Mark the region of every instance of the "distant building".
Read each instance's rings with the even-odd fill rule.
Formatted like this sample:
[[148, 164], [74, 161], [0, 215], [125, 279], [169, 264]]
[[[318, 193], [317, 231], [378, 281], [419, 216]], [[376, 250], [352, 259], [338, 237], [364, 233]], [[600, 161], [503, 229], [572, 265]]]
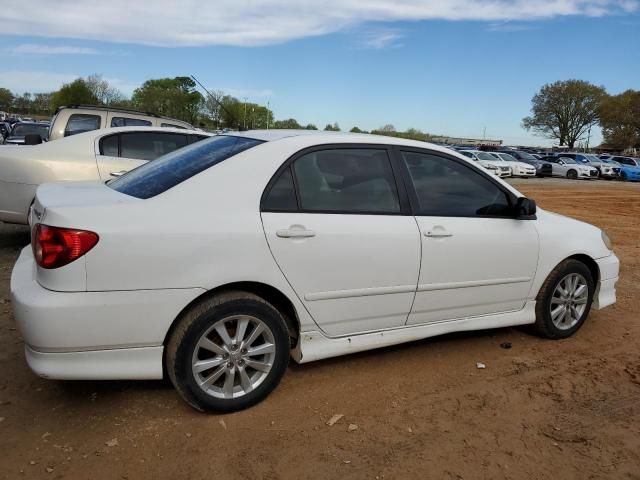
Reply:
[[503, 144], [503, 140], [489, 139], [480, 139], [464, 138], [452, 137], [440, 136], [436, 136], [432, 138], [432, 142], [437, 143], [447, 144], [454, 145], [462, 145], [479, 146], [481, 145], [500, 146]]

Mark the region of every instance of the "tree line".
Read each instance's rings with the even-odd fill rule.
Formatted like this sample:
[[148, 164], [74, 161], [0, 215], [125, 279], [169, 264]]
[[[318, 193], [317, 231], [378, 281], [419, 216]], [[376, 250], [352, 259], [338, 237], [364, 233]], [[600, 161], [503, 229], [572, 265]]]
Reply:
[[604, 140], [612, 149], [620, 150], [640, 148], [640, 91], [631, 90], [615, 95], [608, 94], [603, 86], [597, 86], [585, 81], [572, 79], [544, 85], [532, 99], [531, 115], [524, 118], [521, 124], [524, 128], [547, 138], [558, 140], [559, 145], [573, 148], [577, 142], [589, 138], [592, 127], [599, 125], [602, 129]]

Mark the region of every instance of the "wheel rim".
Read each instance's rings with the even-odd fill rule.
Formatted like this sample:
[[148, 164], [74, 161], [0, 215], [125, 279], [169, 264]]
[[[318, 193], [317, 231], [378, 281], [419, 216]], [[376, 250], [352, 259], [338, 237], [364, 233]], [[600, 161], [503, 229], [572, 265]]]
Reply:
[[556, 327], [561, 330], [566, 330], [575, 326], [579, 321], [584, 313], [587, 305], [588, 295], [588, 287], [586, 279], [580, 274], [573, 273], [566, 276], [558, 282], [552, 296], [550, 307], [551, 320]]
[[273, 331], [260, 319], [246, 315], [237, 315], [218, 320], [203, 334], [197, 343], [192, 356], [192, 372], [198, 386], [206, 393], [217, 398], [228, 399], [241, 397], [256, 389], [265, 379], [271, 370], [275, 359], [276, 347]]

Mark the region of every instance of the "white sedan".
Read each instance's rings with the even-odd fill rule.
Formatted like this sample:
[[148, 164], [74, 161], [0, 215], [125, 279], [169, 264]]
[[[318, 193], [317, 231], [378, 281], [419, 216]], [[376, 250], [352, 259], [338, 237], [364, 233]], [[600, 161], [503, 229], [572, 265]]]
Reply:
[[0, 221], [11, 223], [26, 224], [29, 207], [33, 202], [38, 185], [48, 182], [63, 181], [109, 180], [160, 156], [213, 135], [204, 132], [175, 128], [153, 127], [123, 127], [96, 130], [33, 146], [22, 146], [18, 148], [6, 146], [0, 146]]
[[510, 167], [502, 162], [496, 160], [496, 158], [487, 152], [475, 150], [460, 150], [459, 153], [476, 161], [485, 168], [491, 171], [498, 177], [509, 177], [512, 173]]
[[580, 163], [572, 158], [559, 156], [558, 157], [552, 156], [548, 156], [543, 159], [551, 163], [552, 163], [552, 176], [563, 177], [570, 179], [589, 178], [597, 178], [599, 174], [597, 169], [588, 165]]
[[504, 152], [488, 152], [498, 163], [496, 164], [500, 166], [504, 165], [510, 167], [512, 176], [517, 177], [536, 177], [536, 170], [534, 166], [517, 160], [516, 158]]
[[539, 209], [512, 187], [464, 156], [428, 143], [381, 136], [301, 131], [251, 131], [217, 136], [166, 155], [106, 184], [100, 182], [47, 184], [39, 187], [31, 216], [33, 245], [22, 250], [11, 277], [12, 308], [24, 339], [27, 363], [37, 374], [54, 379], [161, 379], [165, 371], [182, 397], [197, 410], [233, 411], [260, 402], [274, 389], [285, 372], [289, 357], [303, 363], [452, 332], [531, 324], [541, 337], [556, 339], [572, 336], [584, 323], [592, 307], [598, 310], [614, 303], [619, 264], [607, 235], [597, 227]]

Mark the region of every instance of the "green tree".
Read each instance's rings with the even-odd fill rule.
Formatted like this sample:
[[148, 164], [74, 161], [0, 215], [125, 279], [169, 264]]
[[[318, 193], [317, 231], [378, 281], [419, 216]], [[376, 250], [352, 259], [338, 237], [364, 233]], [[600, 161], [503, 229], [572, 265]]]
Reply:
[[14, 109], [18, 112], [24, 114], [29, 113], [32, 109], [32, 100], [31, 93], [26, 92], [23, 95], [15, 97], [14, 102]]
[[192, 123], [196, 123], [204, 106], [204, 99], [200, 93], [195, 90], [196, 84], [190, 77], [176, 77], [174, 78], [167, 78], [147, 80], [143, 85], [135, 90], [132, 97], [132, 103], [134, 108], [180, 119]]
[[605, 142], [610, 144], [622, 150], [629, 148], [636, 148], [640, 147], [640, 91], [628, 90], [618, 95], [610, 96], [604, 99], [600, 106], [599, 116]]
[[303, 127], [307, 130], [318, 130], [317, 126], [314, 124], [310, 123]]
[[32, 106], [32, 111], [35, 113], [49, 115], [51, 112], [52, 93], [37, 93], [33, 95]]
[[355, 133], [363, 133], [365, 132], [356, 126], [354, 126], [350, 131], [350, 132]]
[[337, 122], [336, 121], [333, 125], [331, 124], [327, 124], [324, 129], [326, 131], [340, 131], [340, 128]]
[[10, 110], [13, 104], [14, 100], [14, 96], [11, 91], [5, 88], [0, 88], [0, 110], [5, 111]]
[[274, 122], [273, 127], [275, 129], [302, 129], [302, 126], [295, 119], [291, 118], [290, 119], [282, 120], [278, 120]]
[[553, 139], [558, 139], [560, 145], [566, 145], [570, 148], [574, 148], [575, 143], [593, 126], [597, 123], [599, 107], [606, 95], [604, 87], [595, 85], [579, 80], [567, 80], [544, 85], [532, 99], [532, 115], [524, 118], [522, 122], [522, 126], [538, 135]]
[[63, 105], [84, 104], [99, 104], [98, 100], [82, 78], [78, 78], [72, 82], [64, 85], [56, 92], [52, 93], [51, 104], [52, 109], [56, 109], [58, 107]]

